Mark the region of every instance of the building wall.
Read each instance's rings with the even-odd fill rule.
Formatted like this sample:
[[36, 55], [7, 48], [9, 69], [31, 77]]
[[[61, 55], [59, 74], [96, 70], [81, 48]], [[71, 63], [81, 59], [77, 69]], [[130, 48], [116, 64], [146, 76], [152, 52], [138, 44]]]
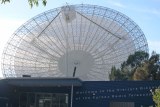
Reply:
[[[152, 95], [150, 91], [152, 89], [158, 88], [159, 84], [160, 86], [160, 81], [112, 81], [108, 82], [102, 81], [96, 82], [83, 82], [83, 87], [78, 88], [74, 88], [74, 103], [75, 107], [108, 107], [114, 103], [120, 102], [124, 102], [129, 103], [127, 102], [134, 103], [134, 104], [135, 107], [144, 107], [153, 106], [154, 104], [154, 102], [152, 100]], [[116, 107], [126, 107], [124, 106], [120, 106], [120, 105]]]
[[0, 81], [0, 107], [7, 107], [5, 106], [9, 105], [9, 104], [10, 98], [9, 100], [10, 96], [9, 95], [10, 91], [10, 87], [1, 80]]
[[[160, 86], [160, 81], [87, 81], [82, 83], [84, 84], [80, 87], [74, 87], [73, 94], [73, 107], [127, 107], [125, 106], [132, 107], [148, 107], [154, 105], [154, 103], [152, 100], [152, 96], [150, 90], [153, 89], [158, 88], [159, 84]], [[25, 92], [31, 92], [35, 93], [39, 92], [46, 93], [68, 93], [69, 97], [69, 103], [68, 107], [70, 107], [70, 103], [71, 87], [19, 87], [9, 86], [5, 83], [2, 81], [0, 81], [0, 98], [7, 98], [6, 100], [2, 99], [0, 99], [0, 107], [7, 107], [6, 103], [7, 105], [8, 103], [8, 107], [18, 107], [19, 101], [19, 94]]]

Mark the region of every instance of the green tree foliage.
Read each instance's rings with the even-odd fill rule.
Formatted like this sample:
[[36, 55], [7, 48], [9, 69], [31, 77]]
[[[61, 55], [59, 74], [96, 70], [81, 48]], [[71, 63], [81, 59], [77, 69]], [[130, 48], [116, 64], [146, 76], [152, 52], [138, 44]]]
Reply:
[[155, 101], [156, 107], [160, 107], [160, 88], [156, 89], [152, 92], [153, 96], [153, 98], [152, 96], [154, 103]]
[[141, 64], [141, 66], [137, 68], [133, 76], [133, 79], [136, 80], [160, 80], [160, 71], [159, 73], [160, 68], [160, 64], [158, 64], [159, 59], [159, 55], [157, 54], [153, 55], [149, 58], [151, 59], [146, 60], [145, 62]]
[[148, 60], [149, 56], [149, 54], [143, 51], [140, 51], [136, 52], [132, 55], [129, 56], [127, 60], [127, 65], [131, 65], [131, 67], [137, 67], [141, 65], [141, 64], [144, 60]]
[[131, 76], [130, 67], [126, 66], [125, 63], [125, 62], [120, 66], [124, 66], [120, 68], [122, 69], [116, 69], [116, 68], [114, 65], [111, 69], [111, 74], [109, 76], [110, 80], [113, 81], [127, 80], [128, 80], [132, 79], [130, 78]]
[[119, 69], [114, 68], [116, 67], [112, 67], [111, 71], [111, 75], [109, 75], [110, 79], [113, 80], [132, 80], [133, 78], [133, 74], [134, 76], [135, 71], [137, 68], [138, 67], [142, 64], [141, 63], [148, 59], [149, 55], [148, 53], [141, 51], [137, 51], [139, 52], [136, 52], [128, 57], [127, 61], [125, 61], [121, 64], [121, 68]]
[[148, 67], [150, 75], [150, 77], [154, 80], [160, 80], [160, 68], [159, 59], [159, 55], [158, 54], [154, 54], [154, 56], [153, 54], [149, 60], [149, 64]]
[[121, 68], [120, 69], [116, 69], [116, 68], [114, 65], [111, 70], [111, 74], [109, 76], [111, 81], [112, 80], [152, 80], [150, 79], [155, 80], [159, 80], [160, 78], [160, 64], [158, 64], [159, 59], [159, 55], [157, 54], [152, 54], [152, 55], [149, 59], [149, 54], [145, 52], [141, 51], [139, 51], [129, 56], [127, 60], [121, 64]]
[[112, 72], [111, 73], [109, 76], [111, 81], [115, 80], [116, 81], [124, 79], [123, 78], [123, 74], [122, 74], [120, 69], [116, 69], [116, 67], [114, 65], [111, 69]]
[[114, 81], [116, 77], [115, 73], [116, 71], [116, 67], [114, 65], [111, 69], [111, 74], [110, 72], [109, 77], [112, 82], [113, 79]]
[[[38, 6], [39, 4], [39, 0], [28, 0], [28, 1], [29, 4], [32, 8], [34, 4], [35, 5]], [[1, 4], [5, 4], [6, 2], [10, 2], [10, 0], [0, 0]], [[42, 0], [42, 3], [45, 7], [47, 3], [47, 0]]]
[[149, 65], [148, 61], [146, 61], [142, 64], [140, 64], [142, 65], [136, 68], [134, 73], [133, 76], [133, 80], [148, 80], [149, 78], [149, 71], [148, 67]]

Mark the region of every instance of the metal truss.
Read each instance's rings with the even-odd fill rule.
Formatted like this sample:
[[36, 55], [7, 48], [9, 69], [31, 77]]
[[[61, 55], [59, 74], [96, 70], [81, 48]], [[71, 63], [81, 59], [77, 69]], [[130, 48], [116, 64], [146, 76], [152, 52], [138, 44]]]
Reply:
[[47, 11], [34, 17], [17, 29], [11, 37], [6, 46], [3, 53], [2, 58], [2, 69], [4, 77], [22, 77], [22, 75], [30, 75], [33, 77], [71, 77], [60, 70], [59, 61], [65, 54], [66, 58], [71, 52], [76, 51], [80, 51], [91, 55], [93, 59], [93, 64], [89, 70], [90, 71], [80, 71], [85, 73], [82, 75], [78, 76], [80, 79], [90, 81], [105, 81], [109, 80], [108, 77], [109, 74], [113, 65], [119, 67], [123, 61], [125, 61], [129, 55], [134, 53], [136, 51], [143, 51], [148, 52], [148, 45], [144, 34], [137, 24], [127, 16], [117, 11], [113, 10], [109, 8], [91, 5], [86, 5], [83, 4], [79, 5], [73, 5], [65, 6]]

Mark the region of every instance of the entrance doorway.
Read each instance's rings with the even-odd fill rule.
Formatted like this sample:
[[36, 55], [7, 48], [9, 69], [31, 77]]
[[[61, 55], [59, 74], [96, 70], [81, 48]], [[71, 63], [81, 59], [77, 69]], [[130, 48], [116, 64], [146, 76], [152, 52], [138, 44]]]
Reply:
[[36, 100], [37, 103], [37, 105], [36, 103], [37, 107], [52, 107], [52, 94], [37, 94], [36, 97], [37, 102]]
[[19, 103], [20, 107], [68, 107], [68, 94], [60, 93], [21, 93], [20, 97], [19, 98]]

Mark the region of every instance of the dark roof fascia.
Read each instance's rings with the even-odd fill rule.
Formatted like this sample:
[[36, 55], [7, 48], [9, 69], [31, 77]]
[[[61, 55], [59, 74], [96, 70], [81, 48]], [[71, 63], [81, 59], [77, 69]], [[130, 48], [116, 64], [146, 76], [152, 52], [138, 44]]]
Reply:
[[75, 86], [79, 87], [77, 86], [82, 86], [82, 81], [78, 78], [54, 78], [48, 77], [50, 78], [45, 77], [41, 78], [43, 77], [21, 77], [17, 78], [6, 78], [1, 80], [3, 81], [9, 85], [21, 87], [61, 87], [72, 86], [76, 87]]

